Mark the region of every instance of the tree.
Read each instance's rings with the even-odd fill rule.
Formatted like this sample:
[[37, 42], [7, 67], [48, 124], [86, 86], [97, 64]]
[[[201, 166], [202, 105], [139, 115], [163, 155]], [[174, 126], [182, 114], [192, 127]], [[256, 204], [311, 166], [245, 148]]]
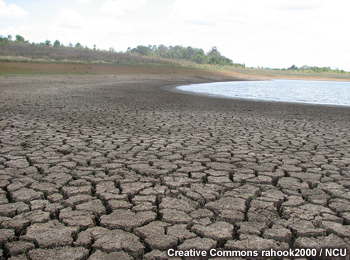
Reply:
[[220, 54], [220, 53], [215, 46], [206, 54], [204, 53], [203, 49], [194, 48], [190, 46], [184, 47], [180, 45], [172, 46], [167, 47], [163, 45], [159, 45], [158, 47], [154, 45], [142, 46], [144, 45], [140, 45], [135, 48], [131, 49], [130, 46], [127, 50], [127, 54], [129, 52], [145, 56], [156, 56], [170, 59], [183, 60], [193, 61], [201, 64], [205, 63], [210, 64], [227, 65], [242, 66], [242, 64], [234, 64], [233, 61]]
[[204, 64], [206, 60], [205, 56], [200, 54], [198, 54], [194, 57], [194, 61], [200, 64]]
[[189, 60], [191, 60], [194, 55], [195, 57], [195, 50], [190, 46], [188, 46], [187, 49], [187, 57], [185, 57]]
[[23, 39], [25, 38], [20, 35], [16, 35], [15, 38], [16, 36], [16, 40], [15, 41], [19, 43], [26, 43], [25, 39]]
[[148, 55], [149, 51], [148, 47], [142, 45], [138, 45], [137, 47], [132, 49], [131, 51], [132, 53], [136, 53], [141, 55], [146, 56]]
[[7, 37], [0, 36], [0, 44], [4, 44], [2, 45], [7, 44], [8, 44], [9, 41]]
[[74, 48], [82, 48], [82, 46], [79, 42], [75, 44], [77, 45], [74, 46]]
[[219, 63], [219, 59], [221, 55], [219, 51], [218, 51], [216, 46], [213, 46], [211, 50], [211, 51], [208, 52], [208, 62], [212, 64], [217, 64]]
[[156, 54], [160, 56], [161, 57], [166, 57], [166, 52], [167, 54], [168, 49], [167, 47], [161, 44], [161, 46], [160, 44], [156, 50], [155, 49]]
[[172, 50], [172, 58], [177, 59], [181, 59], [185, 58], [183, 56], [182, 50], [181, 52], [182, 46], [177, 46], [179, 45], [175, 46]]
[[51, 46], [51, 41], [50, 40], [46, 40], [45, 43], [47, 46]]
[[61, 45], [59, 40], [55, 40], [54, 44], [52, 45], [55, 47], [60, 47]]

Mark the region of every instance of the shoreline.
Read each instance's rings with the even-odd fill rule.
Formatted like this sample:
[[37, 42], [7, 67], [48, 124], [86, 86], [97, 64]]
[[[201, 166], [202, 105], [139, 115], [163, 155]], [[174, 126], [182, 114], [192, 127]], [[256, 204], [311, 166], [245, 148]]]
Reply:
[[[308, 102], [290, 101], [267, 100], [262, 99], [258, 99], [239, 97], [233, 97], [217, 94], [202, 93], [188, 90], [183, 90], [177, 89], [182, 86], [196, 85], [196, 83], [193, 84], [179, 85], [162, 87], [162, 88], [175, 93], [184, 93], [190, 95], [200, 96], [213, 98], [224, 99], [247, 101], [257, 102], [284, 103], [288, 104], [305, 105], [317, 106], [334, 107], [349, 108], [350, 104], [348, 105], [327, 104], [315, 103]], [[217, 82], [207, 82], [205, 83], [199, 83], [197, 84], [215, 83]], [[219, 81], [216, 83], [225, 82], [231, 82], [229, 81]], [[284, 80], [282, 79], [277, 79], [280, 80]], [[234, 82], [238, 82], [236, 81], [231, 81]]]

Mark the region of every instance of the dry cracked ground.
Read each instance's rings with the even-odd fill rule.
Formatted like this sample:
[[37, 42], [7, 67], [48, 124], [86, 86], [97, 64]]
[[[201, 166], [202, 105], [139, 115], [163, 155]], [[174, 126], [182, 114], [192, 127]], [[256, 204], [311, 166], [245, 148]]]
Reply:
[[144, 74], [140, 75], [96, 76], [41, 76], [0, 78], [0, 253], [4, 259], [91, 259], [167, 259], [166, 249], [208, 249], [212, 248], [231, 249], [286, 249], [292, 247], [350, 247], [350, 109], [346, 108], [251, 102], [210, 98], [167, 91], [164, 86], [228, 79], [169, 75]]

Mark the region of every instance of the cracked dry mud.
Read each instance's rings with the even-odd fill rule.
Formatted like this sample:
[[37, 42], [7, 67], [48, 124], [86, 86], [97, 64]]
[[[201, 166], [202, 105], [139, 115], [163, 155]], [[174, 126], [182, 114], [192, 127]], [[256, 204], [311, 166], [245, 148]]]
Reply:
[[350, 247], [350, 112], [349, 108], [238, 101], [203, 97], [168, 91], [165, 86], [230, 79], [211, 75], [206, 78], [182, 75], [159, 75], [146, 73], [141, 75], [95, 76], [46, 76], [1, 78], [0, 85], [0, 254], [6, 259], [165, 259], [168, 248], [188, 249], [231, 248], [246, 249], [285, 249], [293, 246], [306, 247]]

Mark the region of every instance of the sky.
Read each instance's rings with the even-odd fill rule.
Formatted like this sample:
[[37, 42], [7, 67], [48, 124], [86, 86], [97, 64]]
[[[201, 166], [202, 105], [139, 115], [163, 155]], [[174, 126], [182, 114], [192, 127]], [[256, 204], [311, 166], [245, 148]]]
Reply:
[[43, 42], [48, 39], [53, 43], [56, 39], [65, 45], [79, 43], [90, 48], [96, 45], [98, 49], [107, 49], [111, 47], [118, 51], [125, 51], [138, 45], [160, 45], [173, 46], [178, 45], [201, 48], [207, 53], [214, 45], [225, 56], [237, 63], [243, 63], [250, 67], [289, 68], [293, 64], [299, 67], [304, 65], [337, 68], [350, 71], [350, 37], [349, 33], [350, 17], [350, 0], [189, 0], [0, 0], [0, 35], [6, 36], [10, 34], [14, 37], [17, 33], [31, 42]]

